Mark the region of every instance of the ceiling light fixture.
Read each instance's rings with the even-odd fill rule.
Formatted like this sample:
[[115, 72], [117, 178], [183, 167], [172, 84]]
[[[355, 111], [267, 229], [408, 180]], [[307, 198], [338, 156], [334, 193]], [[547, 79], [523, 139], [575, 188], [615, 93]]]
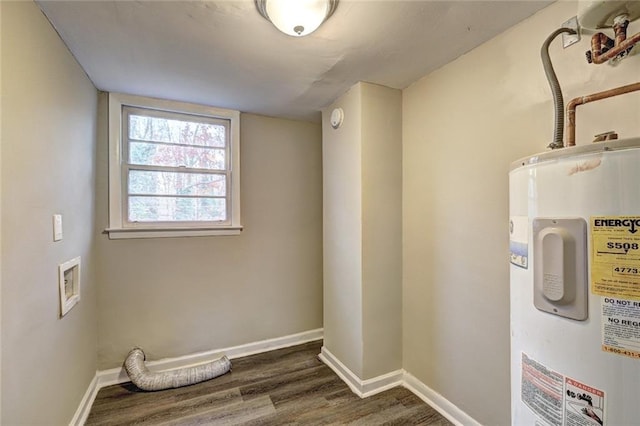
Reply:
[[313, 32], [334, 13], [339, 0], [255, 0], [255, 4], [260, 14], [282, 32], [288, 35], [298, 37], [307, 35]]

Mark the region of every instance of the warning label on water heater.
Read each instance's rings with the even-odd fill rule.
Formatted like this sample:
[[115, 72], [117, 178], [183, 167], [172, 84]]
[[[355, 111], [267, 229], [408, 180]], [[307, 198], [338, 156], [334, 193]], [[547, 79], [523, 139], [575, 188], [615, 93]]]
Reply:
[[630, 357], [640, 359], [640, 302], [629, 300], [602, 297], [602, 349], [607, 352], [613, 353]]
[[561, 426], [563, 418], [563, 376], [557, 372], [553, 371], [522, 353], [522, 366], [521, 399], [532, 411], [546, 423], [552, 426]]
[[523, 351], [522, 356], [521, 399], [533, 412], [536, 416], [535, 426], [604, 426], [605, 392], [552, 370], [528, 356]]
[[640, 231], [640, 216], [598, 216], [591, 218], [591, 289], [592, 293], [615, 298], [640, 300]]
[[604, 425], [604, 392], [573, 379], [565, 377], [565, 390], [564, 394], [565, 398], [565, 426], [579, 426], [600, 425]]

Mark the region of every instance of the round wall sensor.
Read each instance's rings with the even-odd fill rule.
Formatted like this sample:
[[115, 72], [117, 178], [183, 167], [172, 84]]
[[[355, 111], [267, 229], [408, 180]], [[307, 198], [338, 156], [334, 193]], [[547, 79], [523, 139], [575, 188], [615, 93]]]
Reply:
[[337, 129], [342, 125], [344, 118], [344, 111], [340, 108], [336, 108], [332, 111], [330, 119], [331, 126], [335, 129]]

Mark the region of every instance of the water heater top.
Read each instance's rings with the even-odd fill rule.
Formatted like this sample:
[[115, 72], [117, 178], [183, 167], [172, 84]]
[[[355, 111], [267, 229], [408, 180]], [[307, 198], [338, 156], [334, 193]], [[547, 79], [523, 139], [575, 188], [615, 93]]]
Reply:
[[614, 19], [618, 16], [624, 14], [628, 15], [629, 22], [640, 18], [640, 1], [636, 0], [618, 1], [620, 0], [592, 0], [590, 1], [580, 1], [578, 4], [578, 20], [581, 27], [594, 30], [613, 27]]
[[544, 162], [582, 154], [629, 149], [640, 148], [640, 138], [631, 138], [627, 139], [613, 140], [593, 143], [586, 145], [580, 145], [548, 151], [519, 159], [511, 163], [510, 167], [510, 171], [526, 166], [538, 164]]

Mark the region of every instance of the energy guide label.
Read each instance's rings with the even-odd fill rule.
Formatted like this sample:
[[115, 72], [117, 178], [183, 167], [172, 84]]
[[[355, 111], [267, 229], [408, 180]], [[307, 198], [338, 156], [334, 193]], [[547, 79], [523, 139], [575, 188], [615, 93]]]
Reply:
[[633, 268], [622, 266], [613, 266], [612, 269], [613, 267], [612, 275], [617, 276], [633, 276], [640, 275], [640, 269], [638, 268]]
[[599, 216], [591, 218], [591, 274], [591, 292], [597, 294], [608, 297], [633, 300], [640, 300], [640, 216]]

